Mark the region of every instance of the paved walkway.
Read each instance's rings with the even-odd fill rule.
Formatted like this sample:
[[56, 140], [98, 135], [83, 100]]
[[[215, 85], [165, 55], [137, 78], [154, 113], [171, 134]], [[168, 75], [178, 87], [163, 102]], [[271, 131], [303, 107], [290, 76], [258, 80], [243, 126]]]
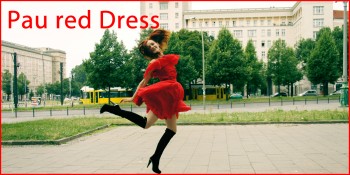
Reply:
[[[178, 132], [169, 144], [162, 157], [160, 167], [163, 173], [301, 173], [349, 173], [349, 151], [349, 131], [348, 124], [333, 124], [293, 125], [282, 124], [278, 125], [236, 125], [214, 126], [178, 126]], [[2, 146], [2, 173], [153, 173], [150, 168], [146, 168], [149, 156], [152, 155], [159, 139], [165, 130], [165, 126], [154, 126], [146, 131], [134, 126], [126, 126], [109, 129], [59, 146]]]

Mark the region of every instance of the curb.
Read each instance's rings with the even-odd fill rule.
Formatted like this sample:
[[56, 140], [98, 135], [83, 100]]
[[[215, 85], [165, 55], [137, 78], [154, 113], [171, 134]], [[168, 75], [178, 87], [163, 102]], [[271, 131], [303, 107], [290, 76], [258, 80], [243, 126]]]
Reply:
[[[105, 125], [76, 135], [56, 140], [41, 140], [43, 141], [31, 140], [25, 141], [25, 140], [3, 141], [2, 140], [2, 145], [60, 145], [68, 142], [78, 138], [89, 134], [99, 130], [107, 128], [111, 126], [133, 126], [135, 125], [131, 123], [127, 123], [125, 124], [115, 124]], [[184, 126], [195, 125], [259, 125], [278, 124], [282, 124], [280, 125], [287, 124], [330, 124], [345, 123], [349, 123], [349, 121], [347, 120], [336, 120], [334, 121], [319, 121], [291, 122], [239, 122], [233, 123], [235, 122], [219, 123], [181, 123], [181, 122], [176, 124], [179, 125]], [[161, 123], [157, 123], [153, 125], [155, 125], [162, 126], [166, 124]]]

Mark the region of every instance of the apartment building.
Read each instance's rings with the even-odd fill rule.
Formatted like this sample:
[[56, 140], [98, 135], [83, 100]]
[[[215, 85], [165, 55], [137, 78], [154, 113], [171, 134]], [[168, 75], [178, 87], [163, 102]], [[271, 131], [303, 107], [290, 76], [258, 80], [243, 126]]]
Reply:
[[[66, 70], [66, 53], [61, 50], [49, 48], [33, 48], [18, 44], [6, 41], [2, 41], [1, 50], [2, 50], [1, 59], [1, 72], [7, 69], [14, 76], [14, 68], [13, 53], [17, 53], [17, 60], [18, 66], [17, 71], [17, 75], [24, 73], [30, 82], [29, 87], [35, 93], [38, 86], [39, 86], [45, 83], [53, 83], [60, 80], [60, 63], [63, 63], [63, 72], [67, 71]], [[6, 97], [6, 95], [2, 94], [2, 97]], [[63, 73], [63, 77], [65, 78], [65, 73]]]
[[[315, 39], [318, 31], [323, 27], [328, 27], [332, 28], [343, 25], [343, 11], [337, 11], [333, 10], [333, 2], [326, 2], [297, 2], [291, 7], [285, 7], [255, 8], [252, 1], [252, 8], [240, 9], [227, 9], [205, 10], [190, 10], [191, 5], [186, 5], [187, 8], [179, 8], [178, 11], [182, 11], [183, 16], [181, 16], [183, 23], [181, 27], [190, 30], [196, 30], [206, 32], [216, 38], [221, 28], [225, 27], [230, 30], [233, 36], [238, 39], [244, 48], [249, 40], [252, 40], [256, 49], [258, 59], [267, 62], [267, 57], [268, 50], [276, 40], [281, 39], [285, 41], [289, 47], [293, 47], [301, 38], [311, 38]], [[153, 15], [170, 14], [174, 14], [173, 4], [178, 2], [152, 2], [153, 6], [157, 8], [153, 10]], [[297, 83], [297, 89], [296, 93], [311, 88], [311, 83], [305, 79]], [[173, 26], [175, 19], [169, 17], [168, 19], [159, 23], [167, 23], [163, 28], [174, 31], [178, 31], [180, 29]], [[142, 6], [141, 15], [148, 14], [145, 12], [150, 12], [149, 6], [150, 2], [141, 2], [141, 8]], [[155, 6], [162, 4], [168, 4], [168, 10], [161, 10]], [[176, 18], [177, 22], [180, 19]]]
[[177, 2], [167, 1], [148, 1], [150, 2], [144, 1], [146, 2], [140, 2], [140, 16], [145, 15], [149, 16], [158, 15], [159, 17], [160, 28], [161, 28], [173, 31], [178, 31], [183, 28], [185, 28], [183, 20], [184, 14], [184, 12], [191, 9], [191, 2], [187, 2], [181, 1]]

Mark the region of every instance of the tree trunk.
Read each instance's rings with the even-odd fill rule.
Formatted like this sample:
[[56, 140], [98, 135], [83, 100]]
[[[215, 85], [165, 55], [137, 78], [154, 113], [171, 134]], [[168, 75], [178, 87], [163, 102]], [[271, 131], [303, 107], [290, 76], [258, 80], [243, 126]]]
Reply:
[[290, 96], [293, 97], [294, 96], [294, 92], [293, 83], [291, 83], [291, 91]]
[[326, 96], [328, 95], [328, 82], [326, 81], [327, 82], [323, 82], [323, 91], [324, 91], [323, 95]]
[[[108, 86], [108, 104], [111, 104], [110, 95], [110, 86]], [[98, 97], [97, 96], [97, 98], [98, 98]]]
[[246, 87], [247, 93], [247, 98], [249, 98], [250, 92], [250, 86], [248, 82]]

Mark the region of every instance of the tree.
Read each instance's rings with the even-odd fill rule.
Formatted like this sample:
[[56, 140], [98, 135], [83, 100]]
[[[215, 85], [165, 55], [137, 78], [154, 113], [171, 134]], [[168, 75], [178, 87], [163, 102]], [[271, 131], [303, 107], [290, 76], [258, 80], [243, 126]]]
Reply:
[[3, 74], [2, 75], [2, 87], [3, 93], [4, 91], [7, 96], [7, 101], [9, 101], [10, 97], [11, 93], [12, 94], [11, 86], [12, 74], [8, 71], [10, 70], [5, 69]]
[[138, 44], [142, 41], [146, 39], [146, 37], [153, 31], [151, 28], [147, 28], [149, 29], [142, 30], [140, 34], [140, 39], [136, 41], [136, 46], [132, 48], [131, 52], [130, 53], [130, 58], [127, 62], [127, 67], [129, 67], [130, 68], [129, 73], [130, 71], [130, 76], [128, 86], [130, 88], [134, 88], [136, 89], [139, 83], [143, 78], [143, 75], [148, 63], [147, 61], [140, 52], [138, 48]]
[[[128, 85], [126, 83], [130, 76], [129, 70], [125, 69], [125, 64], [129, 57], [126, 49], [123, 43], [119, 43], [117, 40], [117, 35], [112, 30], [112, 33], [107, 29], [99, 43], [95, 45], [95, 50], [90, 53], [90, 58], [83, 61], [84, 66], [87, 76], [88, 82], [92, 85], [94, 89], [104, 89], [108, 88], [108, 96], [110, 97], [110, 88], [113, 87], [124, 87]], [[109, 97], [109, 103], [110, 99]]]
[[[273, 46], [269, 49], [268, 54], [268, 68], [267, 72], [269, 76], [271, 76], [273, 82], [277, 85], [278, 89], [279, 94], [280, 92], [280, 86], [283, 85], [287, 85], [295, 82], [295, 79], [299, 79], [300, 73], [298, 73], [297, 64], [293, 49], [286, 46], [286, 44], [283, 40], [279, 39], [273, 43]], [[295, 77], [291, 78], [291, 74], [295, 74]], [[293, 71], [294, 72], [289, 72], [289, 71]]]
[[336, 45], [329, 28], [322, 28], [319, 33], [322, 33], [318, 37], [315, 48], [312, 52], [307, 64], [306, 69], [308, 79], [314, 84], [323, 84], [323, 94], [328, 96], [328, 83], [335, 83], [340, 76], [340, 72], [338, 64], [334, 64], [334, 60], [338, 60], [339, 54]]
[[338, 62], [339, 62], [338, 65], [339, 68], [338, 68], [342, 73], [343, 67], [343, 28], [341, 28], [337, 26], [337, 27], [334, 28], [332, 32], [332, 35], [335, 41], [336, 47], [338, 51], [338, 57], [339, 55]]
[[39, 85], [36, 89], [38, 96], [42, 96], [42, 94], [44, 94], [45, 87], [42, 83], [41, 85]]
[[260, 89], [264, 83], [264, 78], [262, 72], [263, 67], [263, 63], [257, 59], [255, 47], [254, 46], [252, 40], [249, 40], [245, 49], [244, 53], [249, 71], [247, 72], [250, 73], [247, 77], [247, 98], [249, 97], [251, 93], [256, 93], [258, 89]]
[[[168, 49], [166, 50], [165, 54], [172, 53], [180, 55], [180, 59], [176, 67], [178, 75], [177, 78], [178, 82], [186, 89], [190, 90], [186, 93], [189, 95], [189, 99], [192, 99], [191, 84], [196, 82], [199, 77], [202, 77], [202, 74], [199, 74], [199, 71], [202, 71], [202, 47], [201, 34], [197, 31], [190, 31], [183, 29], [178, 32], [173, 32], [170, 37], [168, 45]], [[199, 69], [196, 69], [196, 65], [197, 67]]]
[[18, 86], [18, 92], [20, 96], [21, 94], [21, 100], [23, 100], [23, 95], [28, 94], [26, 93], [30, 93], [27, 90], [28, 85], [29, 87], [30, 82], [27, 78], [25, 74], [22, 71], [18, 77], [17, 81], [18, 83], [17, 82]]
[[313, 40], [309, 38], [310, 39], [302, 39], [297, 42], [295, 46], [296, 50], [295, 51], [296, 57], [298, 61], [301, 65], [301, 69], [305, 72], [305, 67], [310, 56], [312, 51], [315, 47], [316, 42]]
[[282, 85], [287, 85], [288, 87], [291, 86], [291, 91], [290, 95], [293, 96], [293, 84], [298, 81], [302, 79], [303, 76], [300, 70], [298, 70], [298, 61], [295, 55], [295, 54], [294, 50], [290, 47], [286, 47], [283, 53], [285, 56], [281, 57], [281, 64], [283, 67], [282, 71], [281, 76], [283, 76], [282, 81]]
[[[208, 81], [214, 85], [221, 85], [225, 84], [227, 91], [229, 84], [233, 84], [234, 88], [238, 90], [242, 91], [244, 86], [246, 83], [246, 77], [250, 74], [246, 64], [246, 60], [244, 57], [243, 50], [239, 41], [233, 38], [229, 30], [225, 28], [220, 30], [217, 41], [215, 40], [209, 52], [209, 56], [208, 60], [206, 76], [208, 79]], [[228, 91], [226, 94], [226, 98], [228, 101]]]

